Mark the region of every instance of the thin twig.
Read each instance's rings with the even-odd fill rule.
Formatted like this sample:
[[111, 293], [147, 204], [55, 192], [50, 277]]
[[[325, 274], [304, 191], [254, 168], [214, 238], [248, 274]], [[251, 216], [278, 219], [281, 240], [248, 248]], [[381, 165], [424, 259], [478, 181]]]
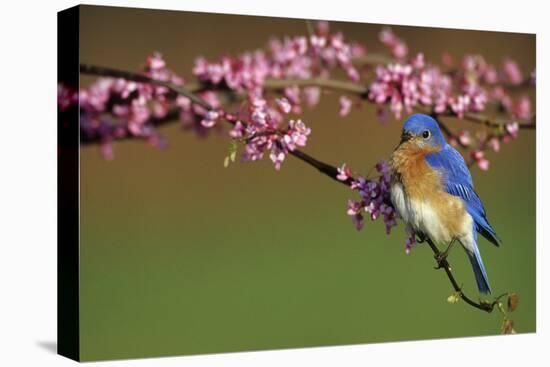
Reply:
[[[492, 312], [495, 306], [498, 302], [498, 297], [494, 302], [490, 303], [484, 302], [476, 302], [466, 296], [462, 289], [458, 284], [452, 273], [451, 267], [447, 259], [443, 259], [439, 261], [438, 268], [442, 268], [445, 272], [454, 289], [466, 303], [478, 309], [488, 312]], [[423, 237], [428, 244], [432, 250], [434, 254], [434, 258], [438, 259], [441, 253], [437, 247], [429, 237]]]

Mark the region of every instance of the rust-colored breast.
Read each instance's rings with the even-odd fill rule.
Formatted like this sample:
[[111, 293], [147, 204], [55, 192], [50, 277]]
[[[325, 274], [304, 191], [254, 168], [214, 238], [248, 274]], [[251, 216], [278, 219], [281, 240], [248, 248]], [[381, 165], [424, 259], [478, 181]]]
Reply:
[[437, 149], [427, 146], [419, 146], [413, 142], [407, 142], [400, 145], [393, 153], [390, 162], [395, 178], [401, 182], [406, 190], [409, 197], [414, 200], [419, 199], [424, 199], [431, 194], [442, 191], [443, 185], [441, 175], [435, 170], [429, 166], [425, 159], [426, 155], [437, 152]]
[[463, 201], [459, 198], [447, 193], [444, 189], [444, 183], [441, 174], [430, 166], [425, 159], [426, 155], [437, 152], [438, 149], [427, 146], [420, 146], [413, 141], [401, 144], [393, 153], [390, 162], [393, 172], [394, 179], [399, 181], [402, 185], [409, 200], [415, 202], [424, 204], [437, 214], [439, 225], [443, 226], [450, 236], [454, 236], [460, 233], [464, 230], [464, 226], [468, 218], [465, 209]]

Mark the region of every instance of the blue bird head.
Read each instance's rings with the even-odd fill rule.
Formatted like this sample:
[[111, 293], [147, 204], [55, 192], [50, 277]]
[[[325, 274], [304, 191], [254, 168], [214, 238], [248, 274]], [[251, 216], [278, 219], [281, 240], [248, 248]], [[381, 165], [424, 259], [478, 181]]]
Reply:
[[409, 141], [413, 141], [417, 144], [423, 146], [427, 145], [434, 148], [444, 147], [447, 144], [436, 120], [430, 116], [423, 114], [412, 114], [404, 123], [400, 144]]

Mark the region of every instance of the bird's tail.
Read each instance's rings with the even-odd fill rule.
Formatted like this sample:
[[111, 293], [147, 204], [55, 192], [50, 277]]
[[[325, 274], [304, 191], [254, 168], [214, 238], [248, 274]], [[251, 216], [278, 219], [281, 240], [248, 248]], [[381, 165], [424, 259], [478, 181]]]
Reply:
[[474, 246], [473, 252], [468, 251], [468, 255], [473, 268], [478, 288], [480, 292], [486, 294], [490, 294], [491, 291], [488, 279], [482, 259], [479, 250], [475, 244]]

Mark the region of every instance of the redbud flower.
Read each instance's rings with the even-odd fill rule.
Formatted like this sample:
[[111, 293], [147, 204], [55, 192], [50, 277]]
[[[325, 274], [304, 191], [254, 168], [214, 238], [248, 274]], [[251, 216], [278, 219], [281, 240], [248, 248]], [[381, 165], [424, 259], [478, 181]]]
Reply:
[[388, 26], [382, 29], [379, 35], [379, 38], [382, 43], [390, 49], [394, 57], [398, 58], [402, 58], [406, 56], [408, 52], [408, 48], [405, 42], [398, 38]]
[[405, 231], [406, 229], [407, 236], [405, 246], [405, 251], [407, 255], [416, 247], [417, 243], [416, 239], [416, 235], [414, 231], [410, 226], [406, 226]]
[[337, 174], [336, 178], [341, 181], [345, 181], [349, 178], [352, 177], [352, 173], [350, 168], [349, 170], [349, 166], [348, 168], [345, 163], [340, 167], [336, 169], [338, 170], [338, 176]]
[[313, 107], [319, 103], [321, 93], [321, 89], [318, 87], [313, 86], [311, 87], [307, 87], [303, 89], [305, 100], [306, 102], [309, 107]]
[[523, 80], [523, 76], [519, 67], [517, 63], [513, 60], [508, 58], [503, 63], [503, 71], [505, 76], [510, 83], [515, 85], [520, 84]]
[[340, 108], [340, 112], [339, 110], [340, 116], [342, 116], [343, 117], [349, 114], [350, 110], [351, 112], [352, 103], [351, 99], [346, 96], [341, 96], [339, 100]]
[[519, 125], [517, 122], [513, 122], [513, 123], [506, 124], [505, 128], [507, 133], [512, 139], [516, 139], [518, 137], [519, 133]]
[[480, 169], [486, 171], [489, 169], [489, 162], [485, 157], [485, 155], [483, 151], [479, 150], [474, 150], [476, 151], [472, 151], [471, 155], [474, 160], [477, 164]]
[[208, 111], [204, 116], [203, 120], [201, 121], [201, 125], [207, 128], [209, 128], [213, 127], [216, 123], [219, 117], [219, 113], [216, 111]]
[[282, 112], [285, 113], [290, 113], [292, 108], [292, 107], [289, 101], [285, 98], [277, 98], [276, 101], [277, 105]]
[[525, 120], [530, 118], [531, 116], [531, 104], [530, 99], [526, 96], [522, 96], [514, 107], [514, 114], [517, 118]]
[[279, 148], [277, 144], [273, 144], [270, 155], [270, 159], [272, 160], [275, 165], [275, 170], [280, 170], [282, 162], [284, 161], [286, 155], [285, 155], [284, 151], [280, 148]]
[[357, 230], [361, 230], [363, 228], [364, 224], [364, 219], [361, 213], [362, 208], [363, 206], [361, 202], [355, 202], [349, 199], [348, 204], [347, 214], [352, 217], [352, 220]]
[[[348, 201], [348, 209], [347, 214], [351, 216], [354, 223], [358, 229], [361, 229], [363, 224], [363, 216], [359, 214], [362, 209], [370, 214], [371, 220], [375, 220], [381, 216], [384, 221], [387, 233], [391, 232], [391, 228], [397, 224], [397, 213], [393, 207], [390, 198], [390, 178], [391, 180], [390, 168], [387, 162], [381, 161], [375, 166], [380, 175], [377, 180], [368, 180], [360, 176], [351, 182], [350, 186], [352, 190], [357, 190], [362, 200], [360, 202]], [[351, 177], [351, 170], [344, 164], [338, 171], [337, 179], [344, 181]]]
[[234, 126], [230, 131], [229, 133], [232, 138], [237, 139], [242, 138], [244, 134], [244, 127], [241, 121], [237, 121]]
[[467, 130], [461, 130], [458, 135], [458, 140], [462, 146], [469, 146], [471, 143], [471, 139], [470, 132]]
[[311, 129], [306, 126], [301, 120], [289, 120], [289, 129], [285, 135], [284, 134], [283, 140], [285, 147], [292, 151], [298, 146], [302, 147], [306, 145], [308, 135], [311, 133]]

